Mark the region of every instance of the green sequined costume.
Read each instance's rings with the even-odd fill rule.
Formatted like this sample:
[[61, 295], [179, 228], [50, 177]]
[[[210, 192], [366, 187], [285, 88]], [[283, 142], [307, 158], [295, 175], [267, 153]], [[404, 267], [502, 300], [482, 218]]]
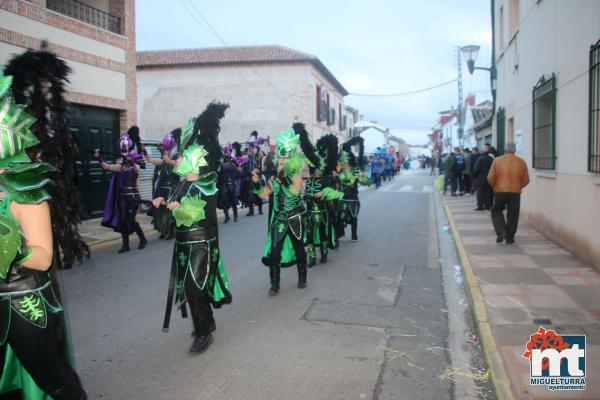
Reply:
[[24, 112], [24, 106], [14, 104], [10, 94], [11, 76], [0, 76], [0, 279], [0, 350], [0, 397], [9, 396], [7, 393], [20, 392], [23, 398], [32, 400], [69, 399], [85, 399], [86, 395], [76, 374], [71, 366], [72, 362], [64, 328], [63, 309], [59, 299], [56, 282], [51, 272], [35, 270], [20, 265], [32, 256], [17, 220], [11, 212], [12, 204], [36, 205], [48, 200], [49, 196], [43, 187], [52, 182], [42, 174], [54, 170], [51, 166], [41, 163], [31, 163], [24, 150], [39, 143], [29, 128], [36, 120]]
[[[296, 264], [298, 269], [298, 287], [303, 289], [306, 285], [307, 269], [306, 262], [306, 253], [304, 249], [304, 227], [303, 220], [306, 210], [305, 204], [302, 200], [300, 189], [294, 189], [294, 182], [300, 175], [305, 163], [302, 153], [297, 153], [296, 149], [299, 144], [299, 138], [294, 129], [290, 129], [277, 135], [277, 155], [284, 160], [282, 168], [277, 175], [271, 178], [268, 183], [272, 189], [273, 202], [266, 242], [264, 247], [262, 261], [265, 266], [269, 267], [271, 286], [271, 295], [279, 292], [280, 268]], [[263, 187], [256, 189], [256, 193], [262, 193]]]
[[339, 192], [334, 189], [334, 182], [332, 177], [314, 176], [308, 178], [305, 183], [305, 192], [304, 196], [307, 207], [307, 212], [305, 220], [306, 227], [305, 242], [307, 246], [308, 260], [308, 266], [310, 267], [316, 264], [316, 248], [319, 247], [321, 252], [321, 262], [327, 262], [328, 249], [336, 247], [337, 237], [333, 228], [333, 220], [331, 211], [333, 207], [332, 203], [343, 197], [343, 193]]
[[194, 327], [194, 341], [190, 349], [190, 353], [200, 353], [206, 350], [212, 341], [212, 332], [215, 328], [212, 307], [218, 308], [224, 304], [231, 304], [232, 298], [229, 289], [229, 284], [219, 249], [217, 212], [218, 190], [216, 184], [218, 176], [217, 172], [222, 156], [217, 137], [219, 130], [219, 123], [228, 105], [214, 102], [209, 104], [206, 110], [182, 129], [181, 141], [183, 150], [173, 171], [186, 179], [177, 185], [167, 203], [180, 205], [173, 209], [173, 217], [175, 221], [175, 240], [163, 332], [168, 330], [171, 310], [173, 303], [180, 304], [183, 318], [187, 316], [185, 304], [189, 305]]

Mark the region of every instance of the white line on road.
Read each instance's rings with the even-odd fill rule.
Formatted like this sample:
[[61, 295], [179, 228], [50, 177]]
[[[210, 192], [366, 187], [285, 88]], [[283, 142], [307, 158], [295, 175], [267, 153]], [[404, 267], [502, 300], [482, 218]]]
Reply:
[[425, 192], [431, 192], [433, 191], [433, 187], [430, 185], [425, 185], [424, 187], [423, 185], [422, 191]]
[[412, 191], [413, 189], [413, 185], [403, 185], [400, 190], [401, 191]]

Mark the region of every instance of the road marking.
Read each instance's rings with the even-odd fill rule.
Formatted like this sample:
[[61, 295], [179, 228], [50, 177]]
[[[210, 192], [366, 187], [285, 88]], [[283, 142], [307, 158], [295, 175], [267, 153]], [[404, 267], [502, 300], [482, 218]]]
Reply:
[[412, 191], [413, 189], [413, 185], [403, 185], [400, 190], [400, 191], [405, 192]]
[[422, 191], [425, 192], [431, 192], [433, 191], [433, 187], [430, 185], [425, 185], [424, 187], [423, 185]]

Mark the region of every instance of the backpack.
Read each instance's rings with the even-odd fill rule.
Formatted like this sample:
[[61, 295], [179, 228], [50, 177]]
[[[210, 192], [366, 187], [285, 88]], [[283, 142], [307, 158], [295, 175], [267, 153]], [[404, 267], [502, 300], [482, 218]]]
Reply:
[[459, 172], [463, 171], [465, 168], [465, 159], [463, 155], [456, 155], [455, 158], [453, 168], [454, 171]]

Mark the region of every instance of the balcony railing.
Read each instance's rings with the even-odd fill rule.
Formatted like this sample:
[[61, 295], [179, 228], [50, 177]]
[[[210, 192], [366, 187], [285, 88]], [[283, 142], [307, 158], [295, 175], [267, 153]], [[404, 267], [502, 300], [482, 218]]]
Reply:
[[83, 3], [76, 0], [47, 0], [46, 3], [47, 8], [60, 13], [87, 23], [106, 30], [119, 34], [121, 33], [120, 24], [120, 18], [109, 14], [103, 11]]

